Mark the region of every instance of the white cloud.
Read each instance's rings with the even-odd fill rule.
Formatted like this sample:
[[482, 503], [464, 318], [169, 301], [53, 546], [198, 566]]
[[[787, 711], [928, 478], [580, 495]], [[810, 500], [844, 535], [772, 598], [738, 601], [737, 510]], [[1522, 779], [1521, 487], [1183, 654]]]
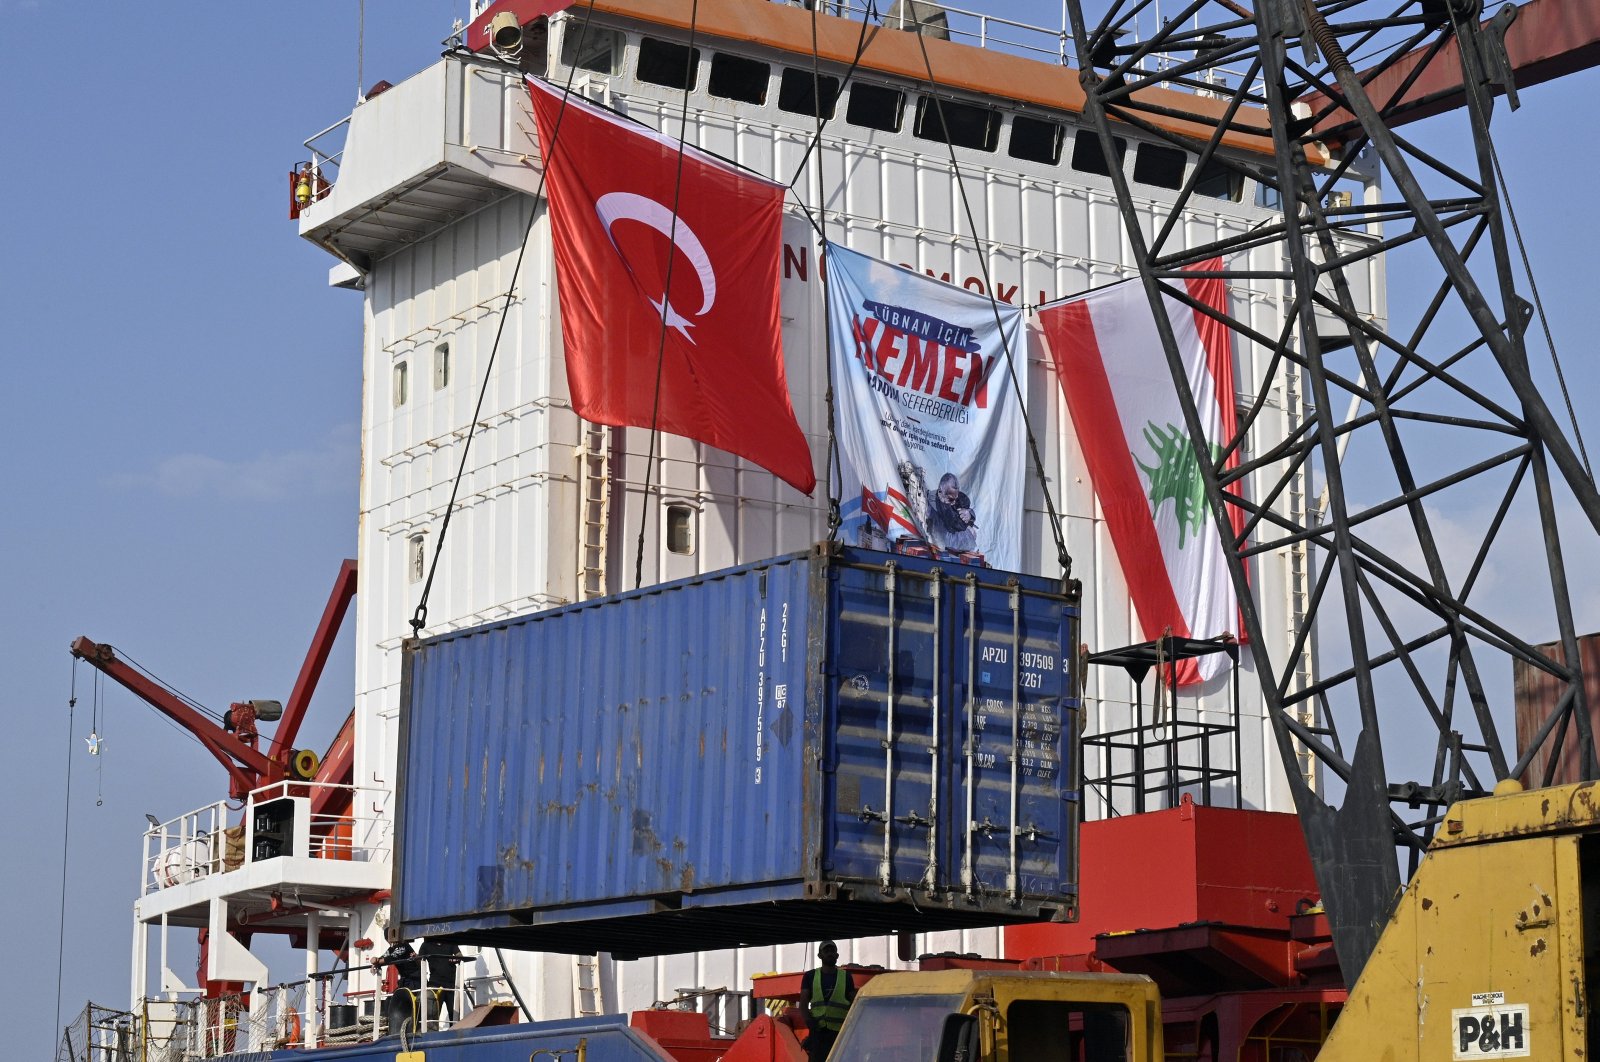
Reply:
[[332, 430], [318, 444], [304, 449], [262, 453], [250, 459], [230, 460], [200, 453], [179, 453], [161, 460], [149, 471], [116, 475], [110, 481], [113, 486], [127, 490], [153, 490], [170, 497], [210, 497], [250, 501], [275, 501], [308, 494], [322, 495], [354, 489], [359, 472], [357, 430], [351, 423]]

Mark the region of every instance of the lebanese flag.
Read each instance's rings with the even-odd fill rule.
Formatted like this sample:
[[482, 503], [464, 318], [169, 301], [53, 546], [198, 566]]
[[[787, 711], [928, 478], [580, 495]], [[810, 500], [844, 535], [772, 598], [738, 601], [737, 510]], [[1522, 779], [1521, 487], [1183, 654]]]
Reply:
[[784, 188], [690, 147], [683, 148], [676, 220], [673, 211], [679, 176], [679, 143], [530, 77], [528, 81], [543, 154], [568, 379], [575, 410], [589, 421], [616, 426], [654, 427], [714, 446], [755, 462], [808, 495], [817, 484], [810, 449], [794, 413], [785, 379], [779, 318], [779, 275]]
[[[1146, 638], [1157, 639], [1167, 633], [1200, 639], [1239, 631], [1238, 604], [1173, 381], [1145, 291], [1138, 282], [1124, 282], [1039, 309], [1038, 318]], [[1230, 331], [1223, 323], [1168, 295], [1163, 299], [1214, 458], [1234, 435], [1237, 425]], [[1221, 278], [1185, 279], [1188, 296], [1221, 312], [1227, 311], [1227, 288]], [[1177, 684], [1190, 685], [1219, 673], [1226, 658], [1219, 654], [1179, 663]], [[1220, 258], [1193, 266], [1195, 271], [1221, 271]], [[1243, 512], [1229, 508], [1235, 536], [1243, 527]], [[1237, 449], [1225, 466], [1238, 466]]]

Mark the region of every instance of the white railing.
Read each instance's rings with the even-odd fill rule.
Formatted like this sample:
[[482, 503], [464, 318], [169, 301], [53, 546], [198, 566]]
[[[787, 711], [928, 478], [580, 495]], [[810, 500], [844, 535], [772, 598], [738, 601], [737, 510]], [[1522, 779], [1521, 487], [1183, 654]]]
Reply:
[[[253, 992], [211, 997], [187, 995], [183, 998], [152, 997], [143, 1001], [137, 1023], [139, 1053], [133, 1055], [148, 1062], [190, 1062], [295, 1048], [349, 1045], [391, 1038], [402, 1044], [415, 1035], [449, 1028], [477, 1004], [512, 1001], [501, 977], [465, 978], [466, 987], [438, 988], [427, 983], [427, 961], [422, 962], [422, 988], [344, 994], [335, 985], [348, 971], [341, 969], [318, 973], [309, 979], [255, 988]], [[390, 1004], [400, 998], [399, 1008]]]
[[331, 184], [336, 179], [351, 116], [347, 115], [326, 128], [306, 139], [303, 143], [308, 153], [312, 172], [324, 182]]
[[[141, 894], [148, 895], [179, 885], [239, 869], [255, 859], [285, 856], [353, 862], [388, 862], [391, 849], [391, 819], [373, 814], [312, 812], [319, 796], [327, 803], [355, 808], [363, 806], [353, 786], [283, 780], [250, 792], [242, 809], [222, 800], [151, 827], [145, 832]], [[260, 847], [267, 834], [257, 835], [258, 815], [265, 805], [289, 811], [282, 834], [272, 833], [270, 852]]]
[[[1023, 22], [990, 13], [924, 0], [912, 0], [895, 9], [892, 0], [818, 0], [820, 12], [855, 19], [870, 18], [888, 28], [910, 30], [921, 20], [927, 26], [930, 15], [944, 14], [942, 29], [951, 41], [1070, 66], [1077, 65], [1066, 6], [1063, 1], [1059, 24], [1051, 26]], [[1129, 42], [1138, 43], [1167, 24], [1157, 0], [1137, 17]], [[1188, 75], [1195, 81], [1213, 83], [1220, 90], [1240, 83], [1245, 70], [1217, 66]], [[1187, 49], [1171, 54], [1156, 51], [1141, 63], [1141, 68], [1153, 73], [1165, 71], [1193, 59], [1193, 50]], [[792, 6], [803, 6], [802, 0], [777, 0]], [[1259, 77], [1252, 82], [1252, 91], [1262, 91]]]

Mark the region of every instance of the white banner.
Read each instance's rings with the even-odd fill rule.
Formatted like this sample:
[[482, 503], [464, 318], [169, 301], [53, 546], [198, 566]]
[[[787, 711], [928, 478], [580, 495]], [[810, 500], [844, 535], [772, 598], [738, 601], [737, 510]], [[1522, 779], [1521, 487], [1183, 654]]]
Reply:
[[[829, 243], [826, 248], [832, 367], [842, 479], [837, 485], [845, 541], [862, 546], [1012, 570], [1020, 568], [1026, 462], [1024, 443], [1027, 375], [1021, 310]], [[1021, 370], [1017, 385], [1012, 384], [1011, 361]]]

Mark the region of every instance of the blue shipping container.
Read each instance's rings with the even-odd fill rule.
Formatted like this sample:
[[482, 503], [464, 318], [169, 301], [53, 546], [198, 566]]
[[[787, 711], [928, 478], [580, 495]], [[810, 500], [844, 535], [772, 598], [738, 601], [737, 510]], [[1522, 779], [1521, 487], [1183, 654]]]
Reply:
[[1077, 593], [1047, 579], [821, 544], [810, 551], [408, 644], [402, 695], [395, 907], [403, 936], [450, 934], [469, 941], [534, 950], [642, 955], [905, 930], [924, 931], [1076, 917], [1078, 809]]

